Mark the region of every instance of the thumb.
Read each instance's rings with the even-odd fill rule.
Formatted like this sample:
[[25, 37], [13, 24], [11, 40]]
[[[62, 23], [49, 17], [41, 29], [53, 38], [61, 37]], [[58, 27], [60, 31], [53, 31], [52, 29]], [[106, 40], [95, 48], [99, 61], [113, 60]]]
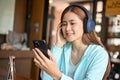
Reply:
[[49, 49], [48, 51], [48, 55], [50, 56], [50, 60], [56, 62], [56, 61], [53, 55]]

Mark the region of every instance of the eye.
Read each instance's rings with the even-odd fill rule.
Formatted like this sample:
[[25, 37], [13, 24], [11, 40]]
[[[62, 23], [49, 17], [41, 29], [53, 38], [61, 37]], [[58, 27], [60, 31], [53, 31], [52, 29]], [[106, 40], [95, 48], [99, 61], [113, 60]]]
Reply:
[[68, 23], [62, 23], [61, 26], [63, 26], [63, 27], [68, 25], [66, 24]]
[[69, 24], [74, 25], [77, 23], [72, 22]]

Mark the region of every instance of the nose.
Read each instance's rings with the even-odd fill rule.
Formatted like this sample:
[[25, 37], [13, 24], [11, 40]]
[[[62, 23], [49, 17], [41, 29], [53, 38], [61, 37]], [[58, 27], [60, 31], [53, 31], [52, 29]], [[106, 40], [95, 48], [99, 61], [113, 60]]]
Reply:
[[66, 32], [67, 31], [71, 30], [71, 28], [70, 24], [67, 24], [66, 28]]

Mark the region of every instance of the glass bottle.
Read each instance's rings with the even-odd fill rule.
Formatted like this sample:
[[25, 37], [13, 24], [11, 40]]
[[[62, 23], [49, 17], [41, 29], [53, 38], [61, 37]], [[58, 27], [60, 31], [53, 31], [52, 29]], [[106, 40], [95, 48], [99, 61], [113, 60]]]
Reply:
[[7, 80], [14, 80], [14, 73], [16, 72], [15, 67], [15, 56], [9, 56], [9, 68], [7, 78]]

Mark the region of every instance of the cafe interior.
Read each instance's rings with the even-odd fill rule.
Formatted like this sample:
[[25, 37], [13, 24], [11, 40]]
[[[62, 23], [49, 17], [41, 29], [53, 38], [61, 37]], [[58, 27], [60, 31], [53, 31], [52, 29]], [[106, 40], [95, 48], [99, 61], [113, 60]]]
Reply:
[[[110, 53], [111, 69], [109, 76], [107, 80], [120, 80], [120, 1], [118, 0], [0, 0], [0, 80], [41, 80], [39, 74], [40, 76], [40, 69], [34, 64], [33, 59], [34, 56], [32, 50], [34, 48], [33, 44], [33, 40], [45, 40], [50, 49], [55, 42], [56, 40], [56, 34], [58, 25], [60, 21], [60, 17], [62, 12], [65, 8], [66, 7], [72, 3], [76, 3], [81, 4], [89, 10], [92, 16], [92, 18], [95, 22], [95, 31], [96, 31], [99, 38], [103, 43], [109, 53]], [[11, 74], [14, 79], [7, 79], [11, 76]]]

